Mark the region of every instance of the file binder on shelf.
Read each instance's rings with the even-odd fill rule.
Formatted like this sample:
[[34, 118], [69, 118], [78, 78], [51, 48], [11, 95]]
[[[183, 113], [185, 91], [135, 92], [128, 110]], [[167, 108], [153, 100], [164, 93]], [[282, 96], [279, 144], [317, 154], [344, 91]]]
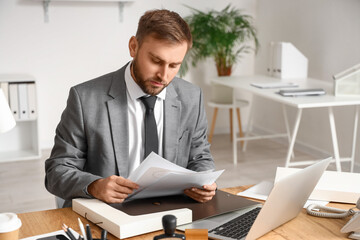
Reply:
[[19, 111], [19, 115], [21, 120], [25, 120], [29, 119], [28, 110], [28, 98], [27, 93], [28, 95], [27, 87], [27, 83], [19, 83], [18, 86]]
[[28, 107], [28, 113], [29, 119], [36, 119], [37, 117], [36, 97], [36, 94], [35, 83], [28, 83], [27, 85]]
[[39, 130], [37, 116], [36, 83], [34, 77], [26, 74], [0, 74], [0, 88], [8, 88], [8, 95], [9, 105], [16, 121], [16, 126], [10, 131], [0, 135], [0, 163], [5, 162], [29, 160], [39, 159], [41, 157], [41, 153], [39, 143]]
[[10, 108], [14, 116], [15, 120], [19, 120], [20, 118], [19, 109], [18, 92], [18, 87], [16, 83], [9, 83], [9, 94]]
[[268, 74], [270, 76], [282, 79], [285, 81], [288, 79], [295, 80], [299, 81], [307, 79], [308, 65], [308, 59], [296, 48], [292, 44], [288, 42], [271, 42], [269, 50]]

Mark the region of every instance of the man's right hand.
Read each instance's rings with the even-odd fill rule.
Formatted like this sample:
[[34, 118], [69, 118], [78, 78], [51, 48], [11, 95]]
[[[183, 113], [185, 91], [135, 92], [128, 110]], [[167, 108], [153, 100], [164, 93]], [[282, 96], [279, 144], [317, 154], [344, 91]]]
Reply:
[[119, 176], [113, 175], [112, 176], [94, 181], [88, 187], [88, 192], [94, 197], [105, 202], [110, 203], [122, 203], [125, 199], [130, 194], [135, 190], [139, 188], [137, 184], [128, 179]]

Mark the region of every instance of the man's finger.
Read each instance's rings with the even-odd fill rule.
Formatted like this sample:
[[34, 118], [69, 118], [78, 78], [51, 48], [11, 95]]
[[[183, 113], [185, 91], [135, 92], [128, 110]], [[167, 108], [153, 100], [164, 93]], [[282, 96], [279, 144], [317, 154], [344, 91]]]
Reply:
[[214, 183], [210, 185], [205, 185], [202, 187], [206, 190], [214, 191], [218, 188], [217, 187], [216, 183]]
[[198, 200], [199, 197], [198, 194], [197, 194], [189, 189], [186, 189], [184, 192], [186, 195], [194, 199], [194, 200]]
[[116, 180], [116, 183], [121, 186], [127, 187], [131, 189], [138, 189], [139, 187], [139, 185], [135, 183], [128, 179], [126, 179], [122, 177], [118, 177]]
[[113, 192], [111, 196], [112, 199], [116, 199], [121, 200], [121, 199], [123, 200], [128, 197], [128, 194], [121, 193], [115, 192]]
[[191, 197], [199, 199], [199, 198], [203, 198], [212, 197], [215, 195], [215, 191], [209, 191], [211, 192], [200, 190], [202, 189], [193, 188], [195, 189], [189, 189], [184, 191], [187, 191], [187, 195], [191, 195]]
[[195, 193], [200, 196], [211, 196], [215, 195], [215, 190], [205, 190], [197, 188], [192, 188], [189, 190]]
[[115, 185], [113, 190], [118, 193], [122, 193], [129, 194], [133, 193], [133, 191], [134, 189], [123, 186], [117, 184]]
[[183, 192], [189, 197], [195, 200], [196, 201], [201, 202], [203, 203], [211, 200], [213, 196], [214, 195], [208, 196], [204, 196], [200, 195], [195, 192], [188, 189]]
[[125, 199], [115, 198], [110, 198], [110, 201], [107, 203], [123, 203]]

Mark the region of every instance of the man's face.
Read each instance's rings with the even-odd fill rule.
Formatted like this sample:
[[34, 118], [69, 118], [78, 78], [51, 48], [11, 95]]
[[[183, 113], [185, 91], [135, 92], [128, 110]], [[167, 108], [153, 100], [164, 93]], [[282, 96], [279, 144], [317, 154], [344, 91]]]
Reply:
[[159, 93], [170, 83], [177, 73], [179, 69], [187, 50], [187, 44], [185, 41], [180, 44], [176, 44], [161, 40], [156, 39], [150, 36], [147, 36], [140, 47], [135, 37], [132, 37], [129, 42], [129, 46], [130, 54], [133, 58], [131, 73], [135, 81], [145, 93], [152, 95], [156, 95]]

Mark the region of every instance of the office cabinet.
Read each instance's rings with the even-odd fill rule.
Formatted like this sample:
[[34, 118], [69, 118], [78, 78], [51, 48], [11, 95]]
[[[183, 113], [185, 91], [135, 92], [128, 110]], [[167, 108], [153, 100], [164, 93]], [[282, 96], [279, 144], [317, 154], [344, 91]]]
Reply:
[[16, 126], [8, 132], [2, 133], [0, 135], [0, 163], [4, 162], [26, 160], [36, 159], [40, 158], [39, 134], [38, 121], [38, 113], [36, 89], [36, 81], [32, 76], [26, 75], [0, 75], [0, 86], [5, 94], [5, 96], [8, 100], [10, 108], [16, 121]]

